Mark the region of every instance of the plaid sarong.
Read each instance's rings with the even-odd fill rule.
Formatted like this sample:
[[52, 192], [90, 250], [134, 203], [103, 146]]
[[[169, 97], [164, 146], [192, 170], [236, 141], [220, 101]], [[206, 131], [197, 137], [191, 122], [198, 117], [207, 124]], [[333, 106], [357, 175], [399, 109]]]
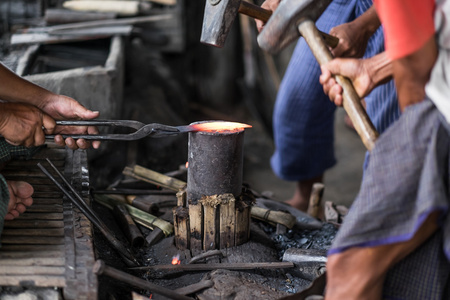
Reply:
[[384, 296], [388, 299], [443, 299], [450, 270], [450, 221], [448, 217], [449, 199], [449, 174], [450, 134], [440, 114], [431, 101], [426, 100], [421, 103], [408, 107], [400, 119], [389, 128], [378, 140], [370, 156], [368, 167], [363, 179], [361, 189], [334, 241], [329, 255], [342, 252], [351, 247], [370, 247], [395, 243], [410, 240], [431, 212], [438, 211], [442, 212], [441, 229], [423, 245], [391, 270], [385, 283]]

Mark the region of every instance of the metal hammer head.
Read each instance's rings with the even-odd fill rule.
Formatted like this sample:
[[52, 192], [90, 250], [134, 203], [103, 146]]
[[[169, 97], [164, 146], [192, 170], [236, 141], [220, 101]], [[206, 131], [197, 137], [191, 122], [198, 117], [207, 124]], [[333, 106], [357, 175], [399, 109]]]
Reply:
[[203, 23], [202, 32], [200, 42], [218, 47], [223, 47], [228, 33], [235, 18], [238, 13], [241, 0], [206, 0]]
[[333, 0], [282, 0], [258, 37], [258, 43], [261, 48], [270, 53], [277, 53], [290, 43], [295, 40], [300, 36], [298, 29], [298, 25], [304, 20], [309, 20], [316, 21], [331, 2]]

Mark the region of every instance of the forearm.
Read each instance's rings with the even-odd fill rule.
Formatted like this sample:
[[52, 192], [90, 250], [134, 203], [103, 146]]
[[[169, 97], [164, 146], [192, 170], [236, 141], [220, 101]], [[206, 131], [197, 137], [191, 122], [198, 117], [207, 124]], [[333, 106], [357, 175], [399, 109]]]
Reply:
[[387, 82], [392, 79], [393, 73], [392, 61], [389, 58], [385, 52], [376, 55], [372, 57], [365, 60], [365, 66], [373, 83], [374, 87]]
[[400, 107], [402, 110], [408, 106], [422, 101], [425, 97], [425, 86], [428, 81], [438, 53], [434, 35], [422, 48], [410, 55], [394, 61], [393, 64], [393, 72], [396, 83], [397, 90]]
[[373, 5], [370, 8], [359, 17], [355, 19], [355, 20], [351, 22], [356, 28], [360, 28], [360, 30], [364, 30], [366, 35], [368, 36], [372, 36], [380, 26], [381, 24], [375, 9]]
[[2, 64], [0, 62], [0, 99], [5, 101], [12, 102], [22, 102], [34, 105], [38, 107], [42, 106], [43, 102], [48, 96], [52, 95], [52, 93], [24, 79], [17, 75]]

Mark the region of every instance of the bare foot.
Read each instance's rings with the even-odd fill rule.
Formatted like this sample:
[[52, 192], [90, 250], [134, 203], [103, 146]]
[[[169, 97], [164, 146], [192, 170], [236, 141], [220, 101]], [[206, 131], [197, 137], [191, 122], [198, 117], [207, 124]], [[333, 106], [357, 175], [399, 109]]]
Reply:
[[305, 212], [308, 210], [309, 202], [310, 194], [311, 196], [312, 185], [317, 182], [322, 182], [322, 179], [323, 175], [310, 179], [297, 182], [295, 191], [293, 197], [285, 202], [293, 207]]
[[8, 208], [8, 212], [5, 217], [5, 220], [12, 220], [18, 217], [21, 213], [25, 212], [26, 208], [32, 205], [33, 201], [32, 197], [31, 197], [34, 191], [33, 187], [29, 184], [25, 182], [21, 181], [7, 181], [10, 197]]

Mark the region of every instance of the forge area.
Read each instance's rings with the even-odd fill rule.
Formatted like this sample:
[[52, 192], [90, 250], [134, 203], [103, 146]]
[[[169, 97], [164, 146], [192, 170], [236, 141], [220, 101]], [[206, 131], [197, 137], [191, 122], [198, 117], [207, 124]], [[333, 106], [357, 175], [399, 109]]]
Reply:
[[[142, 5], [135, 15], [124, 16], [116, 12], [77, 12], [66, 9], [62, 0], [21, 0], [0, 2], [0, 61], [20, 76], [51, 91], [72, 97], [93, 111], [100, 111], [100, 119], [129, 120], [173, 126], [187, 125], [196, 122], [218, 120], [244, 123], [253, 126], [245, 130], [242, 154], [242, 187], [252, 194], [254, 206], [263, 209], [262, 217], [250, 216], [248, 241], [230, 248], [193, 250], [177, 248], [173, 208], [180, 205], [179, 189], [188, 181], [188, 133], [158, 138], [149, 137], [130, 141], [103, 141], [99, 149], [79, 150], [58, 147], [50, 140], [30, 157], [21, 157], [6, 164], [0, 172], [9, 179], [28, 181], [35, 187], [34, 205], [18, 219], [5, 224], [0, 246], [0, 300], [38, 299], [47, 300], [87, 299], [92, 300], [186, 299], [167, 296], [157, 290], [134, 285], [136, 278], [191, 299], [279, 299], [302, 291], [324, 272], [326, 255], [345, 213], [341, 209], [328, 220], [314, 217], [283, 204], [294, 194], [295, 182], [282, 181], [274, 175], [269, 164], [273, 151], [272, 114], [278, 88], [292, 53], [295, 42], [277, 55], [270, 55], [259, 48], [254, 20], [240, 14], [234, 21], [223, 48], [213, 47], [200, 43], [206, 1], [169, 0], [137, 1]], [[331, 208], [350, 206], [359, 189], [365, 150], [357, 134], [344, 124], [344, 109], [338, 109], [335, 118], [335, 150], [338, 163], [326, 174], [322, 203], [328, 202]], [[105, 228], [95, 223], [41, 171], [38, 163], [51, 170], [47, 160], [53, 162]], [[95, 274], [94, 265], [100, 260], [113, 269], [127, 274], [132, 283], [106, 274]], [[131, 130], [120, 127], [99, 127], [101, 134], [129, 134]], [[128, 230], [128, 221], [117, 206], [130, 213], [138, 236]], [[126, 19], [155, 17], [155, 20], [123, 25]], [[70, 32], [51, 33], [51, 26], [69, 26]], [[275, 222], [267, 216], [275, 212], [286, 214]], [[127, 249], [124, 256], [110, 240], [116, 241]], [[137, 168], [145, 169], [149, 178], [137, 173]], [[292, 220], [292, 227], [283, 223], [287, 218]], [[135, 210], [145, 212], [144, 216], [134, 214]], [[104, 228], [114, 237], [105, 237]], [[101, 22], [93, 27], [85, 22]], [[130, 255], [135, 261], [131, 262], [123, 257]]]

